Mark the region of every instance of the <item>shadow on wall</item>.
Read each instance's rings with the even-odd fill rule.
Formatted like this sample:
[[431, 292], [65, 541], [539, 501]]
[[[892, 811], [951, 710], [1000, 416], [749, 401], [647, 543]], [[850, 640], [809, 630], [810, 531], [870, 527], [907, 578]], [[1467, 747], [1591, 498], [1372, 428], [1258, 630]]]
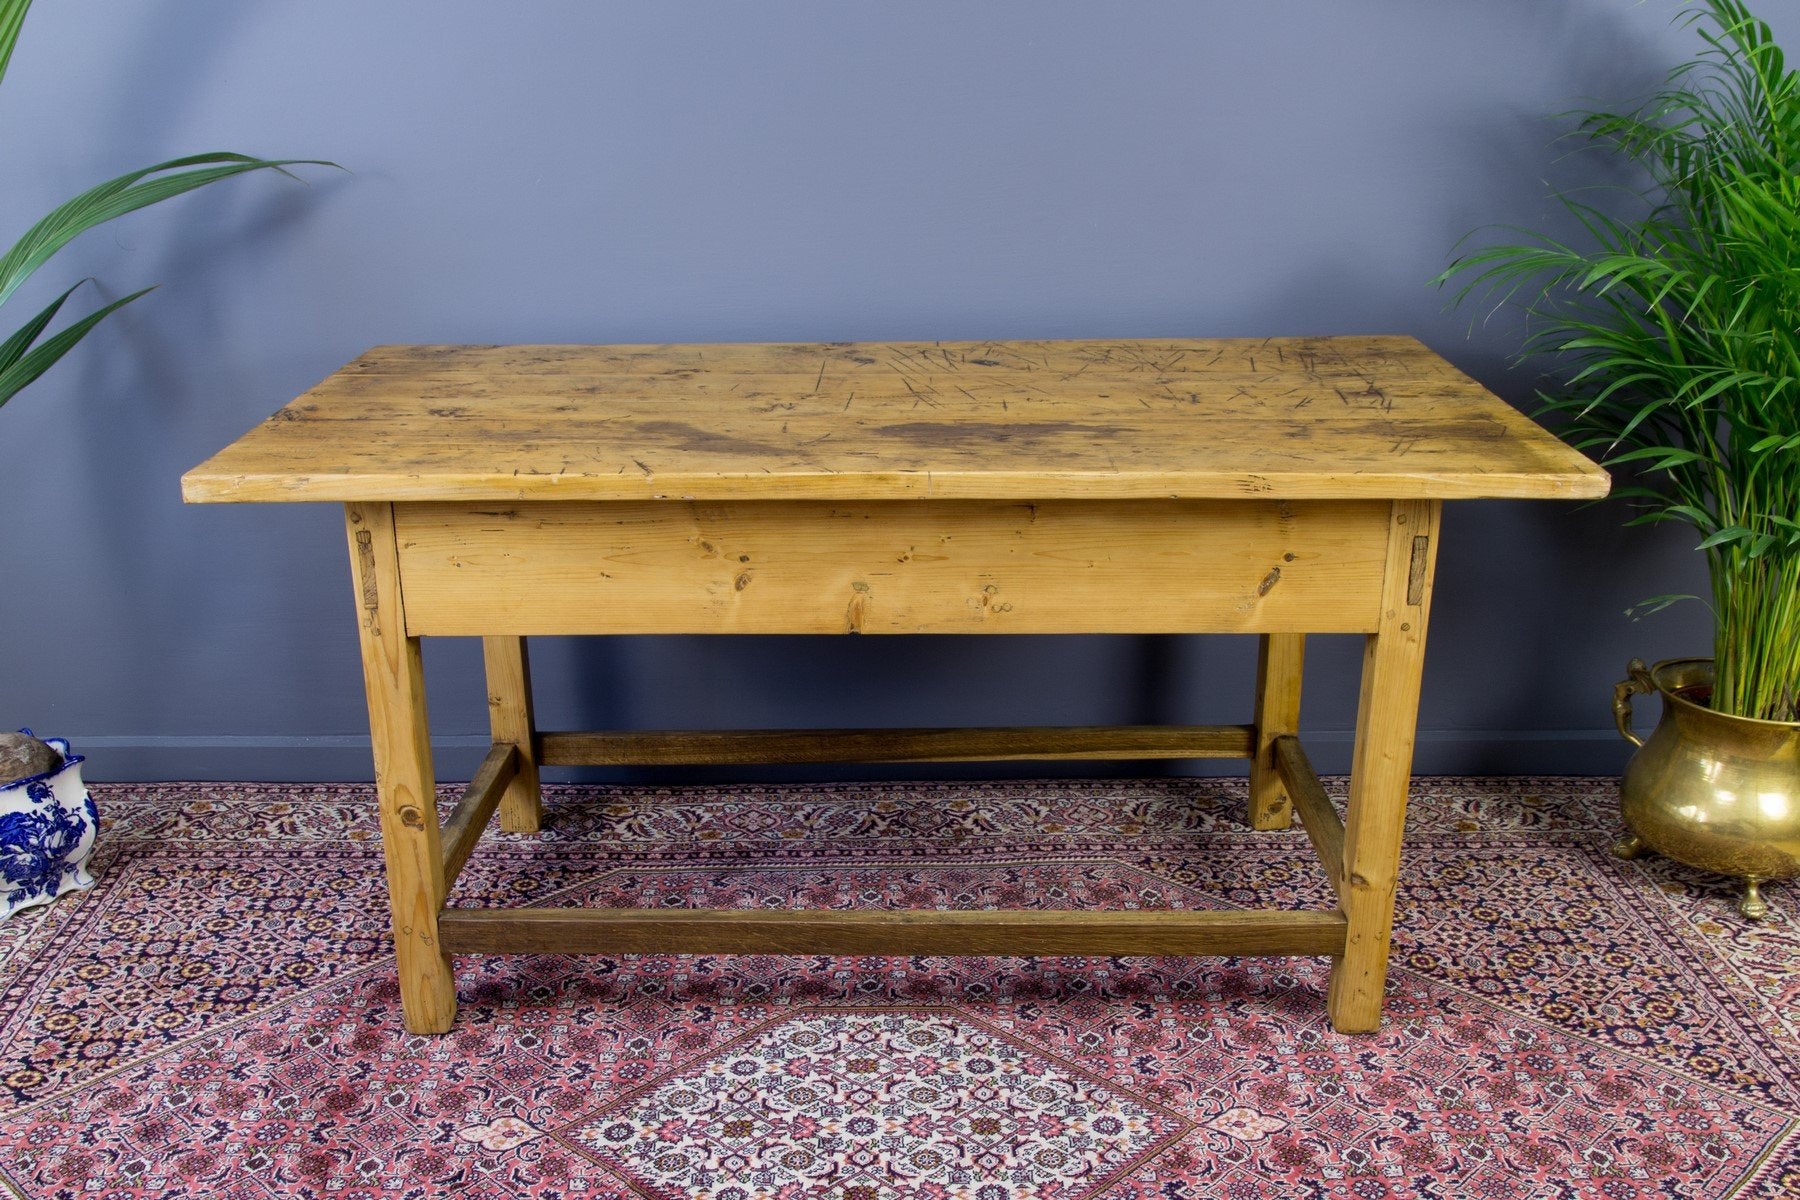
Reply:
[[[767, 710], [806, 725], [904, 723], [907, 712], [941, 712], [944, 723], [1228, 723], [1250, 718], [1254, 638], [1162, 638], [732, 639], [693, 646], [670, 641], [633, 648], [575, 644], [574, 709], [590, 727], [634, 727], [672, 712], [701, 713], [724, 726], [756, 726]], [[1534, 770], [1557, 760], [1609, 771], [1606, 689], [1617, 666], [1596, 656], [1592, 642], [1613, 645], [1638, 585], [1672, 564], [1688, 568], [1678, 539], [1622, 533], [1615, 505], [1575, 513], [1566, 505], [1511, 503], [1452, 507], [1422, 709], [1459, 771]], [[1401, 142], [1431, 148], [1439, 188], [1393, 197], [1393, 204], [1417, 208], [1392, 245], [1349, 243], [1280, 287], [1262, 312], [1194, 315], [1193, 335], [1411, 331], [1526, 410], [1545, 363], [1510, 366], [1524, 327], [1516, 310], [1493, 315], [1471, 309], [1421, 323], [1416, 291], [1449, 262], [1458, 239], [1483, 226], [1516, 221], [1545, 225], [1550, 178], [1559, 186], [1628, 187], [1632, 181], [1603, 156], [1566, 154], [1555, 142], [1566, 126], [1550, 113], [1513, 106], [1473, 110], [1450, 105], [1426, 112], [1435, 124], [1396, 132]], [[1561, 53], [1540, 63], [1535, 93], [1623, 105], [1650, 92], [1664, 75], [1653, 15], [1641, 7], [1624, 11], [1540, 5], [1508, 13], [1532, 39]], [[1320, 759], [1343, 769], [1354, 719], [1360, 639], [1315, 638], [1310, 648], [1305, 725], [1329, 742]], [[960, 775], [1042, 773], [1043, 765], [959, 765], [947, 769]], [[1211, 769], [1219, 764], [1132, 763], [1087, 769], [1141, 772]], [[1647, 645], [1692, 637], [1698, 623], [1689, 619], [1642, 638]], [[650, 685], [645, 704], [627, 698], [650, 674], [679, 664], [682, 673]], [[1495, 561], [1491, 546], [1519, 547], [1517, 561]], [[1550, 619], [1507, 620], [1542, 607]], [[615, 682], [601, 687], [582, 681], [597, 675]], [[841, 775], [823, 767], [798, 777]]]
[[[268, 379], [242, 357], [233, 304], [323, 209], [327, 188], [368, 188], [373, 177], [327, 174], [303, 189], [280, 179], [248, 181], [170, 207], [151, 267], [112, 255], [101, 275], [115, 296], [140, 279], [168, 285], [112, 327], [113, 350], [69, 361], [84, 400], [61, 418], [93, 438], [66, 465], [107, 476], [95, 495], [58, 498], [97, 565], [80, 578], [125, 580], [83, 617], [119, 620], [143, 666], [104, 672], [128, 683], [160, 678], [159, 628], [172, 640], [206, 638], [205, 617], [259, 627], [233, 644], [255, 647], [259, 674], [304, 676], [326, 652], [353, 682], [356, 657], [335, 514], [178, 512], [173, 479], [218, 445], [220, 411], [265, 411], [231, 392], [237, 378]], [[1175, 303], [1149, 296], [1146, 333], [1193, 335], [1401, 331], [1414, 333], [1523, 407], [1540, 364], [1505, 369], [1520, 332], [1515, 317], [1436, 312], [1447, 296], [1427, 289], [1464, 233], [1508, 220], [1549, 228], [1546, 181], [1628, 183], [1593, 156], [1562, 157], [1554, 108], [1641, 96], [1660, 81], [1673, 3], [1516, 6], [1465, 24], [1473, 30], [1501, 25], [1547, 50], [1517, 87], [1488, 83], [1436, 105], [1409, 102], [1376, 143], [1397, 155], [1419, 153], [1405, 172], [1320, 182], [1319, 205], [1339, 186], [1363, 190], [1342, 212], [1393, 216], [1365, 234], [1325, 221], [1331, 237], [1293, 231], [1313, 260], [1236, 258], [1227, 240], [1245, 230], [1197, 230], [1193, 286]], [[1251, 639], [1165, 637], [1072, 639], [934, 638], [543, 640], [533, 655], [547, 720], [568, 727], [925, 723], [1234, 722], [1249, 718]], [[1426, 677], [1426, 726], [1454, 737], [1567, 728], [1611, 739], [1606, 713], [1573, 706], [1616, 677], [1615, 653], [1570, 649], [1556, 620], [1514, 619], [1543, 609], [1603, 647], [1631, 641], [1615, 612], [1646, 593], [1636, 584], [1688, 559], [1671, 542], [1619, 528], [1612, 506], [1577, 514], [1567, 505], [1500, 504], [1453, 509]], [[1086, 277], [1035, 294], [996, 298], [997, 291], [1093, 268], [1047, 244], [1039, 262], [1016, 247], [968, 297], [924, 289], [877, 303], [882, 261], [791, 277], [840, 282], [829, 313], [806, 287], [716, 311], [764, 336], [914, 336], [941, 328], [867, 328], [876, 321], [955, 321], [960, 334], [1086, 334], [1129, 309], [1132, 282]], [[147, 24], [117, 80], [158, 80], [154, 104], [117, 87], [100, 159], [141, 157], [168, 115], [195, 112], [201, 92], [165, 64], [228, 62], [257, 11], [253, 6], [209, 5], [207, 21]], [[603, 320], [519, 306], [475, 329], [458, 303], [394, 312], [397, 327], [480, 337], [682, 338], [689, 311], [665, 299]], [[1360, 658], [1353, 639], [1316, 639], [1309, 653], [1307, 724], [1347, 747]], [[280, 565], [236, 587], [235, 609], [192, 592], [215, 575], [203, 540], [228, 529], [254, 540], [293, 540]], [[433, 689], [454, 682], [456, 699], [433, 710], [445, 732], [472, 731], [484, 722], [475, 656], [457, 649]], [[1003, 158], [984, 183], [1056, 185], [1070, 175]], [[945, 775], [1061, 773], [1080, 764], [953, 765]], [[1045, 200], [1032, 209], [1048, 230], [1107, 215]], [[1405, 31], [1421, 5], [1368, 4], [1366, 20]], [[767, 286], [766, 263], [752, 255], [724, 280], [743, 291]], [[1460, 769], [1523, 769], [1504, 739]], [[248, 610], [316, 594], [327, 611], [276, 615]], [[1219, 268], [1256, 274], [1253, 289], [1205, 277], [1216, 248]], [[1543, 663], [1565, 681], [1539, 692], [1519, 663]], [[1494, 101], [1496, 94], [1565, 98], [1542, 111]], [[854, 221], [814, 250], [850, 254]], [[855, 769], [857, 776], [922, 776], [927, 767]], [[1519, 547], [1519, 564], [1484, 560], [1488, 546]], [[361, 696], [351, 681], [341, 705], [356, 730]], [[337, 146], [250, 147], [335, 156]], [[304, 337], [304, 331], [261, 328], [259, 338]], [[337, 699], [335, 678], [330, 701], [312, 696], [317, 721]], [[1102, 773], [1157, 769], [1126, 762]], [[253, 728], [293, 729], [279, 716]], [[185, 687], [208, 677], [189, 665]], [[969, 236], [950, 223], [945, 240]]]

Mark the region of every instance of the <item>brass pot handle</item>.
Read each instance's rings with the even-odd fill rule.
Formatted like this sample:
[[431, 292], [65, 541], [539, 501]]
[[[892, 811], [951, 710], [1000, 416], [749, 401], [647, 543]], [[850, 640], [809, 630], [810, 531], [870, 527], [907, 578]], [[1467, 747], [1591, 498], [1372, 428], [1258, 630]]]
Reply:
[[1612, 706], [1618, 731], [1623, 738], [1638, 748], [1645, 744], [1632, 729], [1633, 715], [1631, 696], [1638, 693], [1647, 694], [1657, 690], [1648, 668], [1642, 659], [1634, 658], [1627, 664], [1628, 677], [1614, 685]]

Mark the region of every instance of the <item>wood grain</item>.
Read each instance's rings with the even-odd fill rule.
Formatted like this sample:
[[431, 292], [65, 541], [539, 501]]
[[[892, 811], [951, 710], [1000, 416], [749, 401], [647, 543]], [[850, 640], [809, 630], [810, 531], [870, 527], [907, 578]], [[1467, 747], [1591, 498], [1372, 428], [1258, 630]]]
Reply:
[[483, 638], [483, 654], [491, 732], [494, 742], [510, 744], [516, 751], [516, 768], [501, 799], [500, 818], [503, 831], [521, 833], [539, 831], [542, 821], [540, 780], [535, 745], [535, 720], [527, 649], [523, 638], [491, 635]]
[[547, 732], [539, 735], [540, 762], [551, 766], [773, 764], [1102, 759], [1221, 758], [1248, 757], [1254, 744], [1251, 726], [1118, 726], [1080, 727], [924, 728], [728, 731]]
[[450, 950], [459, 953], [725, 953], [947, 955], [998, 954], [1174, 955], [1269, 954], [1322, 956], [1340, 953], [1344, 944], [1345, 921], [1341, 913], [1293, 911], [1183, 911], [1083, 912], [1046, 910], [880, 911], [597, 909], [450, 909], [443, 911], [439, 924]]
[[191, 501], [629, 499], [1139, 498], [1592, 497], [1607, 491], [1605, 474], [1415, 340], [1386, 336], [1288, 339], [626, 346], [391, 346], [372, 349], [184, 477], [184, 496]]
[[[1592, 497], [1606, 493], [1607, 475], [1409, 337], [1230, 340], [641, 346], [403, 346], [372, 349], [183, 478], [189, 501], [345, 500], [402, 1002], [409, 1030], [443, 1032], [456, 1012], [449, 950], [579, 952], [1331, 954], [1330, 1021], [1341, 1032], [1371, 1031], [1380, 1020], [1441, 500], [1474, 497]], [[537, 763], [709, 763], [1223, 756], [1252, 757], [1253, 823], [1275, 826], [1296, 806], [1339, 894], [1340, 912], [837, 912], [443, 909], [446, 891], [497, 806], [508, 829], [538, 826]], [[1250, 632], [1263, 634], [1254, 726], [537, 734], [523, 637], [534, 634], [1035, 632]], [[429, 633], [483, 636], [494, 750], [442, 832], [436, 810], [418, 638]], [[1339, 822], [1296, 740], [1304, 633], [1367, 635], [1348, 815]]]
[[1328, 991], [1328, 1009], [1334, 1029], [1343, 1033], [1371, 1032], [1379, 1027], [1393, 921], [1393, 908], [1409, 784], [1441, 504], [1427, 501], [1397, 501], [1394, 505], [1380, 630], [1366, 637], [1345, 831], [1343, 887], [1339, 899], [1349, 924], [1344, 956], [1334, 964]]
[[1276, 740], [1298, 732], [1304, 659], [1304, 636], [1300, 634], [1264, 634], [1259, 640], [1254, 717], [1257, 742], [1250, 769], [1248, 789], [1249, 822], [1257, 830], [1287, 829], [1291, 824], [1290, 794], [1278, 772], [1275, 754]]
[[507, 505], [397, 504], [409, 632], [426, 635], [666, 633], [1102, 633], [1308, 631], [1363, 632], [1376, 628], [1386, 540], [1387, 503], [1282, 501], [950, 502], [918, 500], [839, 504], [824, 502], [524, 502]]
[[490, 749], [440, 833], [446, 890], [451, 887], [477, 844], [508, 786], [515, 777], [520, 759], [516, 747], [509, 744], [498, 744]]
[[1345, 830], [1343, 822], [1332, 805], [1299, 739], [1292, 736], [1281, 736], [1274, 741], [1274, 755], [1281, 782], [1300, 813], [1303, 825], [1335, 893], [1342, 897], [1344, 893], [1345, 859]]
[[378, 802], [405, 1026], [414, 1033], [443, 1032], [451, 1026], [456, 1006], [453, 969], [438, 936], [437, 919], [446, 891], [419, 639], [406, 636], [391, 505], [372, 503], [346, 505], [346, 522], [359, 617], [359, 637], [372, 740]]

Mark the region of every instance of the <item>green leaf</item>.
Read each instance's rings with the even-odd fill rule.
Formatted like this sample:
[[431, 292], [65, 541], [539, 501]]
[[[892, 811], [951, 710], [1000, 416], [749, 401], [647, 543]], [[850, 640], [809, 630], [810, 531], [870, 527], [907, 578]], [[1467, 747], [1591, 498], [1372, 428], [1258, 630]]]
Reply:
[[3, 79], [30, 5], [31, 0], [0, 0], [0, 79]]
[[1691, 505], [1674, 504], [1665, 509], [1673, 516], [1687, 521], [1703, 531], [1717, 529], [1718, 521], [1714, 514]]
[[1741, 525], [1730, 525], [1718, 530], [1702, 540], [1696, 548], [1703, 550], [1731, 542], [1750, 539], [1754, 536], [1753, 531]]
[[60, 331], [32, 349], [0, 373], [0, 407], [10, 400], [15, 394], [37, 378], [75, 345], [99, 322], [116, 310], [154, 289], [145, 288], [110, 303]]
[[1668, 594], [1645, 599], [1634, 604], [1625, 610], [1625, 614], [1634, 621], [1657, 613], [1677, 603], [1694, 600], [1701, 600], [1701, 597], [1690, 594]]
[[[106, 221], [220, 180], [253, 171], [273, 170], [294, 178], [286, 168], [296, 165], [336, 166], [323, 160], [263, 159], [230, 152], [214, 152], [169, 160], [101, 183], [63, 203], [37, 222], [0, 259], [0, 303], [4, 303], [45, 262], [72, 239]], [[76, 283], [0, 343], [0, 406], [4, 404], [62, 357], [106, 316], [153, 289], [145, 288], [106, 305], [40, 342], [46, 331], [80, 283]], [[0, 0], [0, 81], [4, 77], [30, 7], [30, 0]]]
[[81, 280], [69, 288], [0, 345], [0, 371], [9, 367], [19, 359], [48, 325], [71, 294], [88, 280]]
[[76, 236], [111, 219], [217, 181], [257, 170], [275, 170], [287, 174], [286, 167], [296, 165], [336, 166], [321, 160], [268, 160], [227, 152], [217, 152], [174, 159], [122, 175], [92, 188], [62, 204], [32, 227], [0, 260], [0, 303], [4, 302], [38, 267]]
[[1509, 230], [1510, 243], [1458, 253], [1436, 283], [1461, 285], [1455, 299], [1521, 305], [1529, 323], [1518, 356], [1551, 355], [1564, 382], [1539, 394], [1539, 416], [1560, 416], [1559, 433], [1572, 445], [1657, 483], [1658, 489], [1624, 480], [1614, 495], [1635, 506], [1629, 524], [1691, 523], [1700, 534], [1714, 592], [1717, 674], [1713, 703], [1723, 711], [1776, 720], [1800, 720], [1800, 317], [1800, 83], [1769, 28], [1741, 0], [1698, 0], [1685, 6], [1680, 23], [1698, 38], [1698, 48], [1649, 99], [1629, 110], [1575, 112], [1572, 135], [1610, 152], [1647, 182], [1641, 195], [1606, 187], [1555, 195], [1577, 232], [1562, 241], [1531, 230]]

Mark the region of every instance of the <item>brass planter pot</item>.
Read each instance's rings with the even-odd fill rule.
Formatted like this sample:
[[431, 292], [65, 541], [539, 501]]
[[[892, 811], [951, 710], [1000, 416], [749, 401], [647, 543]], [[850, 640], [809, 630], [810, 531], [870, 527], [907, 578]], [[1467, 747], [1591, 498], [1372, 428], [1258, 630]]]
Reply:
[[[1800, 722], [1765, 721], [1719, 713], [1706, 706], [1714, 679], [1711, 659], [1671, 659], [1649, 668], [1635, 658], [1628, 666], [1628, 678], [1615, 685], [1613, 706], [1619, 733], [1640, 748], [1626, 768], [1621, 787], [1621, 811], [1632, 833], [1614, 848], [1619, 857], [1632, 858], [1649, 849], [1691, 866], [1740, 878], [1746, 883], [1738, 911], [1755, 920], [1768, 912], [1758, 888], [1762, 881], [1800, 875]], [[1663, 706], [1661, 720], [1647, 741], [1631, 731], [1633, 694], [1659, 693]]]

